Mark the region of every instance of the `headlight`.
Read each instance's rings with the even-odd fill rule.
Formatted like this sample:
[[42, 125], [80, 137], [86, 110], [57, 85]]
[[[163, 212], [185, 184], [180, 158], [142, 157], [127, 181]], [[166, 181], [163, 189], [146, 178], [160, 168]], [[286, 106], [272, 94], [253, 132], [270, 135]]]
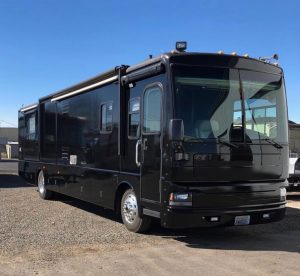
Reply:
[[286, 188], [282, 188], [284, 187], [280, 188], [280, 199], [281, 201], [285, 201], [286, 199], [286, 195], [287, 191], [286, 193]]
[[175, 193], [171, 193], [169, 199], [169, 205], [172, 206], [192, 206], [192, 193], [190, 192], [173, 192]]

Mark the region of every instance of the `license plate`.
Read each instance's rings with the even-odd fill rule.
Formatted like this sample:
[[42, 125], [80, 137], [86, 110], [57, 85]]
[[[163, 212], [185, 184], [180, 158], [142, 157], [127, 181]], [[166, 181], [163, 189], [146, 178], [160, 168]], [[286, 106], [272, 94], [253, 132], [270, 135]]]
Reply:
[[244, 215], [242, 216], [236, 216], [235, 219], [234, 225], [249, 225], [250, 221], [250, 215]]

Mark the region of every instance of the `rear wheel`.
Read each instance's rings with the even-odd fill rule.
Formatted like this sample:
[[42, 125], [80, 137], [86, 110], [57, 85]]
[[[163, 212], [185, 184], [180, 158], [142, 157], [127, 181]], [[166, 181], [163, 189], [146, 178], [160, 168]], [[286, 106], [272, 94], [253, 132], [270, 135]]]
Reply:
[[53, 195], [54, 194], [50, 191], [46, 189], [45, 183], [45, 179], [43, 171], [40, 171], [38, 175], [38, 191], [41, 198], [46, 199], [50, 199]]
[[139, 207], [135, 193], [133, 189], [128, 189], [123, 195], [121, 203], [121, 213], [123, 222], [126, 227], [129, 231], [142, 233], [143, 232], [147, 231], [150, 227], [151, 223], [151, 218], [146, 216], [139, 217]]

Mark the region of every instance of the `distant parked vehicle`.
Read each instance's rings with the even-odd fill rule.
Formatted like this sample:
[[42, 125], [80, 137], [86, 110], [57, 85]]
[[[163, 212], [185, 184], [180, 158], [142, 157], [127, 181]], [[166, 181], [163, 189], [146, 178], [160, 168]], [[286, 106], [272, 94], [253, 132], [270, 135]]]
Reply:
[[289, 185], [289, 189], [298, 188], [300, 187], [300, 159], [298, 154], [296, 153], [292, 153], [290, 154], [289, 163], [289, 179], [288, 177]]

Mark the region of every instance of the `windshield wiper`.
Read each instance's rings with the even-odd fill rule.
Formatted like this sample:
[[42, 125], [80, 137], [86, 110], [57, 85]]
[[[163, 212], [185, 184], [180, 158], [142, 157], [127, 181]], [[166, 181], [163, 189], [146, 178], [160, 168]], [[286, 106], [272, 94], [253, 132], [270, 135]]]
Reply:
[[278, 149], [282, 149], [284, 147], [280, 145], [280, 144], [269, 138], [262, 138], [264, 139], [260, 139], [267, 142], [272, 145], [276, 148]]
[[185, 136], [183, 139], [185, 142], [204, 142], [204, 140], [200, 138], [192, 137]]
[[[228, 141], [226, 141], [220, 138], [217, 138], [218, 143], [234, 148], [239, 148], [239, 146]], [[204, 139], [193, 137], [189, 137], [185, 136], [184, 139], [185, 142], [205, 142]]]
[[234, 148], [239, 148], [239, 146], [228, 141], [224, 140], [220, 138], [218, 138], [218, 142], [224, 145]]

